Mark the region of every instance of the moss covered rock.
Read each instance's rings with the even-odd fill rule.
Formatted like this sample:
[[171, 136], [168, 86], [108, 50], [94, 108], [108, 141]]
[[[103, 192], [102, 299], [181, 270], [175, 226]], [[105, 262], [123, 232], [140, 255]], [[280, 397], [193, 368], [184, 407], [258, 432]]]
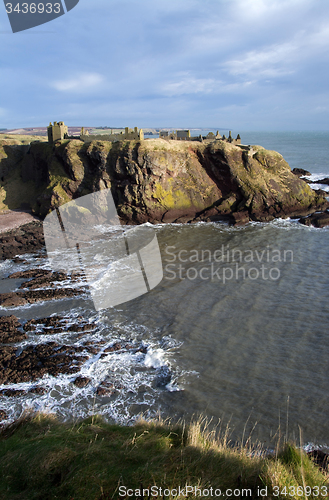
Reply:
[[0, 169], [2, 173], [1, 202], [3, 208], [19, 208], [22, 200], [30, 206], [37, 215], [44, 217], [53, 209], [73, 199], [102, 189], [111, 188], [118, 212], [123, 222], [128, 223], [212, 220], [228, 217], [233, 221], [257, 220], [262, 221], [293, 215], [304, 215], [326, 206], [326, 199], [309, 187], [307, 183], [292, 174], [290, 167], [279, 153], [266, 150], [259, 146], [238, 146], [218, 140], [203, 143], [184, 141], [167, 141], [158, 139], [142, 141], [124, 141], [115, 143], [96, 141], [86, 144], [76, 140], [59, 141], [53, 144], [33, 142], [30, 146], [13, 144], [0, 145]]

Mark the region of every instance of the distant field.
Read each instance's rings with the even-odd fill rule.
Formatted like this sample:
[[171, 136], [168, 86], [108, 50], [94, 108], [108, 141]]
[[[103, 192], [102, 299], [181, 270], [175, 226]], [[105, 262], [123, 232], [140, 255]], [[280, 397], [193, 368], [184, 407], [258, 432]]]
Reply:
[[30, 144], [32, 140], [33, 141], [37, 140], [43, 142], [47, 142], [48, 138], [44, 136], [37, 135], [19, 134], [10, 134], [6, 133], [0, 133], [0, 141], [11, 141], [11, 144]]
[[[35, 128], [25, 128], [8, 130], [4, 130], [0, 131], [1, 134], [14, 135], [39, 136], [38, 137], [42, 136], [47, 137], [47, 127], [39, 127]], [[69, 135], [80, 135], [81, 129], [81, 127], [68, 127], [68, 131]], [[91, 130], [91, 127], [85, 127], [85, 130]]]
[[[47, 127], [36, 127], [34, 128], [26, 128], [14, 129], [0, 130], [0, 136], [4, 135], [3, 134], [11, 136], [30, 136], [47, 137]], [[112, 133], [116, 134], [121, 132], [124, 132], [125, 128], [98, 128], [85, 126], [84, 130], [89, 132], [90, 134], [105, 135]], [[81, 132], [81, 126], [77, 126], [75, 127], [68, 127], [68, 136], [79, 136]], [[143, 128], [144, 134], [158, 135], [158, 130], [151, 128]]]

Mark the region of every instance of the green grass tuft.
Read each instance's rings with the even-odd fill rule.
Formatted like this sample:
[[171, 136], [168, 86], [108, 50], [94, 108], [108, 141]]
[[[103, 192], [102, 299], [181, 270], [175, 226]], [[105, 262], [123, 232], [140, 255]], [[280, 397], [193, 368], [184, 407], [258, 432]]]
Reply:
[[[139, 489], [151, 490], [151, 486], [170, 490], [192, 486], [202, 490], [208, 488], [221, 489], [223, 498], [230, 498], [224, 494], [227, 489], [241, 491], [241, 498], [260, 498], [259, 491], [267, 487], [268, 494], [264, 498], [322, 498], [315, 494], [301, 496], [297, 491], [297, 486], [307, 487], [328, 487], [328, 476], [312, 463], [306, 455], [291, 444], [287, 444], [274, 458], [250, 445], [230, 446], [227, 432], [219, 436], [201, 419], [186, 426], [157, 421], [148, 422], [141, 420], [133, 426], [112, 425], [97, 416], [72, 424], [58, 422], [55, 417], [42, 415], [29, 416], [2, 430], [0, 437], [0, 499], [17, 500], [80, 499], [93, 500], [125, 498], [122, 487], [130, 488], [134, 494], [126, 498], [137, 498]], [[281, 494], [289, 487], [291, 493], [295, 487], [296, 495]], [[163, 492], [149, 498], [163, 498]], [[197, 498], [191, 493], [188, 498]], [[175, 498], [171, 494], [165, 498]], [[146, 490], [144, 497], [148, 497]]]

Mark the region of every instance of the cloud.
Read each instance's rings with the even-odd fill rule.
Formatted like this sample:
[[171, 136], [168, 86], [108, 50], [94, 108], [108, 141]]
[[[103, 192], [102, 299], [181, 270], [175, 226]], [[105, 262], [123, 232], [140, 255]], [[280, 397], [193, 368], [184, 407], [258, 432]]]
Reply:
[[247, 51], [237, 57], [223, 63], [222, 67], [228, 71], [228, 73], [235, 76], [240, 75], [253, 75], [254, 78], [261, 77], [280, 77], [284, 75], [290, 75], [297, 71], [297, 69], [308, 61], [312, 60], [323, 52], [327, 53], [329, 38], [329, 25], [325, 24], [322, 26], [318, 26], [315, 31], [311, 32], [301, 30], [294, 35], [290, 40], [265, 46], [252, 50]]
[[92, 90], [104, 81], [104, 77], [97, 73], [82, 73], [74, 77], [59, 80], [55, 80], [51, 85], [52, 87], [61, 92], [83, 92], [87, 91]]
[[255, 129], [256, 117], [258, 125], [286, 127], [287, 123], [307, 127], [310, 119], [324, 123], [329, 96], [327, 83], [329, 76], [329, 3], [323, 0], [168, 0], [164, 2], [125, 0], [93, 0], [93, 2], [80, 2], [78, 7], [52, 23], [55, 34], [44, 34], [42, 39], [22, 34], [1, 35], [7, 50], [2, 52], [1, 93], [6, 96], [7, 113], [1, 120], [5, 127], [10, 118], [13, 128], [60, 118], [75, 124], [115, 125], [116, 123], [143, 126], [153, 126], [173, 123], [187, 127], [220, 122], [239, 127], [242, 122]]
[[293, 70], [289, 63], [290, 63], [293, 55], [299, 49], [292, 43], [284, 43], [280, 45], [275, 45], [265, 49], [248, 51], [238, 58], [226, 62], [223, 65], [231, 75], [239, 75], [248, 74], [271, 77], [279, 76], [293, 73]]
[[164, 84], [160, 87], [160, 91], [163, 95], [170, 96], [177, 96], [187, 94], [208, 93], [213, 92], [217, 82], [213, 79], [196, 78], [191, 76], [185, 75], [187, 76], [182, 75], [182, 78], [176, 81], [172, 81]]
[[328, 113], [329, 111], [329, 106], [317, 106], [314, 111], [316, 113]]
[[310, 8], [314, 9], [316, 2], [322, 0], [230, 0], [231, 14], [235, 13], [238, 18], [242, 18], [247, 22], [259, 23], [262, 20], [270, 20], [274, 18], [278, 18], [293, 13], [297, 15]]
[[195, 76], [185, 75], [178, 76], [177, 81], [172, 81], [162, 84], [159, 89], [160, 93], [164, 96], [170, 97], [174, 97], [186, 95], [200, 94], [204, 95], [209, 94], [233, 93], [240, 92], [253, 85], [254, 81], [250, 80], [239, 82], [228, 83], [222, 80], [199, 78]]

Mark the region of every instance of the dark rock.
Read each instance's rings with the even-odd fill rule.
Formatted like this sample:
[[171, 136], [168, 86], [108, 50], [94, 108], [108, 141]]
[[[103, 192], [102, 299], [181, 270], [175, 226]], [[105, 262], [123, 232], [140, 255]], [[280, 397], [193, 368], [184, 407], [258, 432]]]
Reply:
[[71, 325], [72, 326], [68, 327], [68, 331], [73, 332], [80, 332], [91, 331], [96, 328], [96, 325], [90, 324], [88, 323], [84, 325], [79, 324]]
[[26, 331], [33, 331], [37, 328], [36, 327], [38, 324], [37, 320], [33, 319], [32, 319], [30, 320], [29, 320], [24, 324], [23, 329]]
[[7, 419], [8, 417], [7, 413], [4, 410], [0, 409], [0, 421], [3, 420]]
[[0, 234], [0, 260], [11, 259], [17, 255], [21, 255], [27, 253], [34, 253], [44, 247], [44, 239], [42, 222], [37, 221], [26, 224], [17, 229], [16, 229]]
[[54, 315], [56, 316], [52, 316], [45, 318], [43, 318], [38, 320], [37, 319], [38, 323], [42, 323], [45, 327], [58, 327], [64, 325], [62, 324], [67, 324], [67, 319], [64, 318], [60, 316]]
[[325, 197], [329, 195], [329, 193], [324, 190], [320, 189], [315, 189], [314, 191], [320, 196], [321, 196]]
[[329, 462], [329, 454], [326, 453], [321, 450], [314, 450], [312, 451], [307, 453], [307, 454], [320, 468], [324, 470], [328, 470]]
[[[0, 294], [0, 304], [4, 307], [16, 307], [30, 303], [30, 304], [41, 301], [54, 300], [64, 298], [73, 297], [85, 293], [82, 289], [58, 287], [58, 283], [70, 278], [64, 273], [58, 272], [54, 272], [47, 270], [34, 269], [15, 273], [10, 275], [9, 278], [19, 279], [20, 278], [27, 278], [30, 280], [23, 283], [19, 288], [24, 290], [20, 291]], [[28, 323], [26, 328], [30, 327], [33, 323]]]
[[86, 386], [90, 383], [91, 379], [86, 377], [85, 377], [80, 376], [76, 378], [73, 383], [79, 388], [82, 388]]
[[293, 174], [299, 177], [308, 176], [312, 174], [308, 171], [301, 168], [294, 168], [292, 171]]
[[[23, 327], [25, 331], [34, 331], [38, 334], [46, 334], [59, 333], [66, 330], [64, 328], [68, 321], [59, 316], [51, 316], [47, 318], [34, 319], [28, 320]], [[47, 330], [36, 331], [38, 326], [42, 326]]]
[[25, 391], [21, 390], [11, 389], [6, 389], [1, 392], [2, 395], [9, 397], [21, 396], [21, 395], [25, 394]]
[[109, 394], [110, 392], [109, 390], [103, 387], [99, 386], [96, 390], [96, 395], [99, 396], [105, 396]]
[[138, 348], [136, 352], [140, 352], [144, 354], [146, 354], [148, 349], [147, 347], [143, 346], [139, 348], [139, 350]]
[[234, 222], [234, 225], [243, 225], [247, 224], [250, 220], [249, 213], [246, 211], [242, 211], [240, 212], [231, 213], [233, 214], [231, 216]]
[[318, 228], [322, 228], [329, 225], [329, 212], [327, 211], [325, 212], [319, 213], [315, 213], [307, 217], [303, 217], [298, 221], [301, 223], [308, 226], [313, 226]]
[[114, 394], [115, 390], [115, 388], [113, 384], [109, 382], [103, 381], [100, 386], [97, 387], [96, 391], [96, 395], [99, 396], [110, 396]]
[[156, 387], [163, 388], [171, 381], [171, 374], [169, 368], [166, 366], [161, 366], [157, 371], [157, 375], [155, 379], [155, 383]]
[[85, 292], [83, 290], [66, 288], [62, 288], [60, 289], [32, 290], [30, 290], [23, 292], [13, 292], [0, 294], [0, 304], [3, 307], [16, 307], [30, 303], [30, 304], [42, 301], [55, 300], [57, 299], [70, 298], [80, 295]]
[[319, 184], [325, 184], [329, 185], [329, 179], [328, 177], [320, 180], [318, 180], [314, 183]]
[[24, 305], [28, 303], [23, 296], [20, 295], [14, 292], [9, 292], [11, 293], [6, 293], [0, 294], [0, 303], [4, 308], [9, 307], [18, 307]]
[[19, 331], [18, 328], [21, 326], [16, 316], [12, 315], [10, 316], [4, 316], [0, 317], [0, 343], [6, 343], [19, 342], [27, 338], [27, 335], [24, 333]]
[[43, 387], [38, 386], [33, 388], [32, 388], [27, 392], [40, 395], [44, 395], [47, 392], [45, 388]]
[[66, 333], [66, 330], [63, 328], [48, 328], [41, 330], [37, 330], [34, 332], [38, 335], [54, 335], [60, 333]]
[[117, 343], [113, 344], [113, 345], [109, 347], [104, 350], [105, 353], [111, 352], [118, 351], [122, 349], [122, 347], [120, 343]]
[[12, 259], [14, 263], [23, 264], [27, 264], [28, 262], [28, 261], [22, 258], [18, 257], [15, 257]]
[[21, 353], [17, 356], [17, 348], [5, 345], [0, 352], [0, 384], [5, 384], [26, 382], [30, 382], [41, 378], [46, 374], [57, 376], [61, 373], [72, 374], [80, 371], [80, 367], [89, 357], [80, 354], [84, 351], [83, 347], [65, 345], [61, 345], [55, 342], [48, 343], [35, 346], [31, 345], [24, 348]]
[[83, 345], [87, 347], [86, 348], [87, 352], [92, 354], [95, 355], [99, 353], [100, 349], [93, 345], [88, 345], [91, 344], [95, 344], [91, 342], [89, 344], [88, 342]]
[[82, 317], [78, 317], [79, 323], [67, 327], [68, 319], [60, 316], [55, 315], [47, 318], [33, 319], [27, 321], [23, 327], [25, 331], [32, 331], [38, 335], [48, 335], [61, 333], [76, 332], [87, 332], [91, 331], [96, 328], [96, 324], [85, 323]]
[[17, 279], [24, 278], [22, 279], [37, 278], [51, 275], [53, 273], [52, 272], [48, 270], [38, 269], [28, 269], [30, 270], [16, 272], [8, 276], [8, 278]]
[[21, 284], [19, 288], [22, 289], [27, 289], [25, 288], [31, 289], [50, 288], [55, 286], [55, 283], [63, 281], [68, 280], [68, 276], [64, 273], [48, 271], [47, 272], [35, 277], [28, 281]]

